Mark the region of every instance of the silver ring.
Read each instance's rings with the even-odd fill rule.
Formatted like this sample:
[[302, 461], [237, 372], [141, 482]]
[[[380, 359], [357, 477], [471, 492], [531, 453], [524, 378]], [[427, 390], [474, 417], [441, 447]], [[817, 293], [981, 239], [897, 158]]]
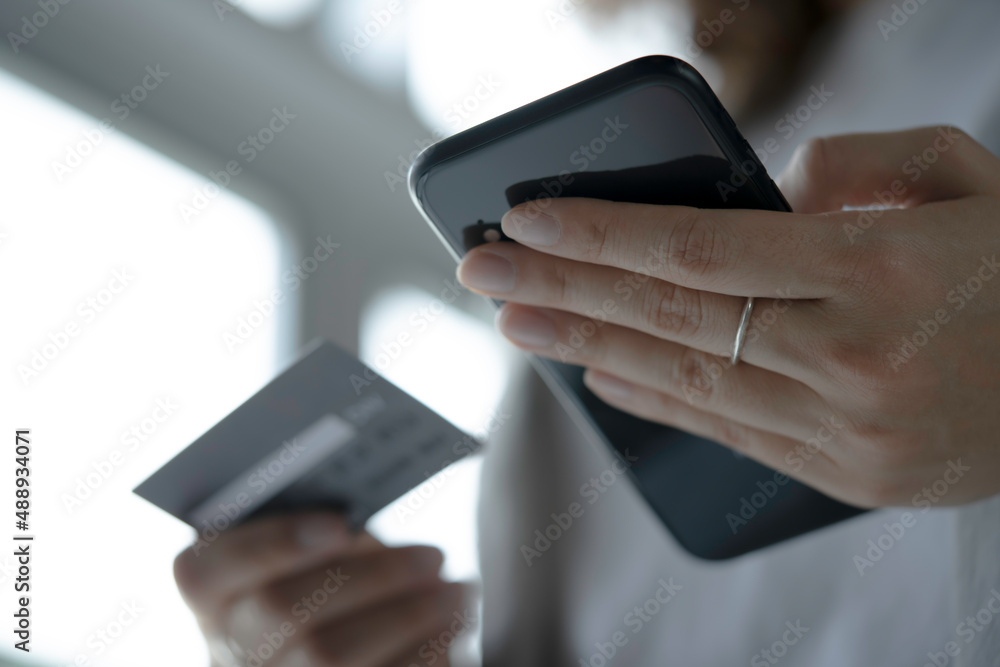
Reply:
[[748, 297], [743, 309], [742, 314], [733, 347], [731, 357], [731, 364], [736, 365], [739, 361], [743, 346], [744, 346], [747, 330], [749, 326], [754, 304], [754, 297]]

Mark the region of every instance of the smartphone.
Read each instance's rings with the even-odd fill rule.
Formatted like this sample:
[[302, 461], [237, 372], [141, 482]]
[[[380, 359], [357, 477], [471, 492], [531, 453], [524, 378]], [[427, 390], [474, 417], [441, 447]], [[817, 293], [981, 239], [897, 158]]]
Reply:
[[[666, 56], [649, 56], [627, 63], [434, 144], [423, 151], [411, 167], [408, 179], [412, 200], [457, 260], [481, 243], [512, 242], [500, 229], [501, 216], [515, 205], [548, 197], [587, 197], [626, 202], [716, 208], [791, 210], [784, 198], [705, 80], [688, 63]], [[591, 441], [630, 459], [629, 478], [677, 542], [692, 555], [707, 559], [728, 559], [816, 530], [860, 513], [860, 509], [845, 505], [716, 443], [664, 425], [641, 419], [607, 405], [582, 384], [583, 368], [530, 355], [540, 374]]]

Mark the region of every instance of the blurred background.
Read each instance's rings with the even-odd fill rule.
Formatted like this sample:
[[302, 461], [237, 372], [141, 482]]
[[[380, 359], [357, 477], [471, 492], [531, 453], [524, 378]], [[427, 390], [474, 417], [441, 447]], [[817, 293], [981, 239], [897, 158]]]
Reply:
[[[1000, 68], [983, 67], [952, 77], [927, 43], [928, 30], [951, 31], [951, 43], [990, 44], [997, 24], [957, 13], [947, 24], [930, 4], [893, 43], [897, 60], [885, 57], [875, 22], [890, 4], [882, 1], [844, 20], [871, 32], [872, 39], [832, 53], [850, 66], [791, 80], [787, 97], [760, 101], [768, 80], [741, 59], [724, 71], [691, 43], [712, 26], [695, 22], [680, 2], [631, 3], [612, 13], [601, 0], [141, 0], [6, 0], [0, 7], [0, 203], [0, 308], [5, 315], [0, 382], [3, 429], [33, 429], [34, 650], [28, 657], [0, 643], [0, 658], [14, 664], [81, 665], [208, 665], [207, 651], [173, 584], [171, 560], [193, 537], [192, 530], [131, 494], [134, 486], [267, 382], [313, 337], [328, 337], [471, 433], [485, 430], [507, 383], [515, 353], [494, 333], [489, 305], [455, 285], [453, 261], [414, 209], [405, 186], [405, 172], [421, 147], [635, 57], [662, 52], [692, 61], [721, 94], [753, 145], [778, 137], [765, 165], [774, 176], [800, 142], [816, 134], [949, 122], [961, 125], [997, 150], [997, 126], [984, 123]], [[452, 468], [428, 493], [406, 496], [375, 518], [373, 532], [388, 543], [425, 542], [444, 548], [449, 579], [476, 579], [474, 514], [481, 461], [474, 457]], [[826, 83], [836, 93], [834, 106], [777, 133], [785, 110], [798, 111], [812, 87]], [[323, 241], [340, 245], [326, 262], [304, 262]], [[12, 586], [14, 558], [0, 555], [0, 589]], [[10, 478], [12, 461], [0, 456], [0, 478]], [[937, 81], [933, 92], [920, 87], [920, 76]], [[775, 63], [798, 48], [791, 39]]]
[[[624, 15], [601, 51], [585, 44], [590, 25], [571, 3], [419, 1], [319, 0], [95, 0], [38, 0], [0, 5], [0, 127], [4, 128], [0, 165], [0, 303], [8, 319], [3, 335], [4, 374], [0, 378], [5, 427], [33, 429], [34, 649], [29, 656], [0, 643], [0, 655], [15, 664], [208, 665], [207, 650], [171, 579], [171, 560], [194, 536], [189, 528], [131, 494], [131, 488], [262, 386], [316, 336], [333, 339], [469, 432], [483, 432], [505, 386], [513, 352], [494, 334], [490, 307], [454, 284], [454, 263], [412, 205], [403, 178], [417, 151], [431, 142], [636, 56], [661, 51], [666, 28], [627, 30], [636, 18]], [[476, 579], [474, 519], [480, 461], [474, 457], [449, 470], [429, 492], [402, 499], [409, 513], [390, 506], [374, 521], [373, 532], [389, 543], [427, 542], [446, 549], [448, 578]], [[340, 246], [327, 262], [302, 265], [321, 237]], [[0, 587], [7, 591], [16, 575], [14, 558], [0, 555]], [[414, 341], [397, 354], [378, 355], [402, 334]], [[268, 304], [275, 289], [284, 297], [276, 307]], [[289, 279], [298, 266], [306, 279]]]

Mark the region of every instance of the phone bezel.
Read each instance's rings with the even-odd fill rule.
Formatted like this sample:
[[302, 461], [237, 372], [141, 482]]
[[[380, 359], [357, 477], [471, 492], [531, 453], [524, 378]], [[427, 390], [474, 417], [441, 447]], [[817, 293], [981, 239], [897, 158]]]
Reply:
[[[676, 58], [657, 55], [631, 61], [440, 141], [420, 153], [409, 170], [408, 185], [413, 203], [458, 263], [464, 254], [459, 239], [452, 239], [445, 225], [423, 198], [423, 185], [436, 169], [455, 158], [605, 96], [650, 85], [668, 85], [679, 91], [691, 104], [726, 157], [733, 165], [740, 165], [741, 172], [772, 211], [791, 211], [789, 205], [769, 176], [752, 148], [746, 141], [703, 77], [690, 65]], [[619, 456], [617, 447], [606, 438], [598, 425], [572, 390], [565, 386], [563, 380], [536, 355], [526, 354], [529, 360], [591, 445], [614, 456]], [[723, 553], [704, 554], [681, 539], [668, 517], [656, 512], [644, 498], [643, 506], [667, 527], [673, 539], [692, 555], [707, 560], [725, 560], [764, 548], [864, 511], [844, 506], [840, 517], [820, 522], [812, 528], [789, 533], [778, 539], [763, 538], [753, 545]], [[640, 496], [642, 486], [629, 468], [627, 473]], [[748, 164], [753, 165], [753, 173], [743, 167]]]
[[408, 189], [414, 203], [457, 260], [461, 259], [456, 240], [449, 238], [442, 228], [446, 228], [442, 221], [432, 219], [433, 211], [423, 200], [423, 184], [435, 169], [450, 160], [560, 115], [572, 109], [625, 89], [635, 89], [649, 85], [668, 85], [679, 91], [691, 104], [727, 158], [735, 165], [753, 164], [754, 172], [740, 169], [764, 201], [771, 205], [771, 210], [790, 211], [790, 206], [767, 174], [766, 170], [704, 78], [686, 62], [669, 56], [653, 55], [631, 61], [499, 116], [427, 147], [415, 159], [408, 172]]

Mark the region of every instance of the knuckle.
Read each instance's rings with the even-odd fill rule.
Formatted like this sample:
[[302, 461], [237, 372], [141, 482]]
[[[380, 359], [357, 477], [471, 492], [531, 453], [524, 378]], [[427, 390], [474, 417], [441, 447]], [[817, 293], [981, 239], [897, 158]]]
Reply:
[[898, 245], [876, 235], [872, 235], [860, 249], [849, 251], [842, 263], [838, 263], [838, 268], [843, 268], [835, 278], [837, 283], [835, 287], [840, 291], [855, 297], [869, 297], [876, 296], [894, 285], [893, 280], [894, 267], [899, 266], [900, 256]]
[[984, 153], [982, 146], [972, 137], [960, 128], [952, 125], [921, 127], [919, 152], [927, 164], [932, 165], [939, 160], [956, 168], [969, 175], [981, 172]]
[[894, 233], [892, 239], [876, 235], [873, 246], [856, 261], [855, 273], [865, 279], [866, 287], [886, 285], [886, 286], [903, 285], [910, 287], [926, 282], [927, 270], [926, 261], [908, 245], [900, 242], [899, 233]]
[[599, 215], [587, 217], [587, 228], [584, 235], [585, 245], [581, 250], [584, 261], [617, 265], [621, 254], [624, 249], [623, 236], [632, 227], [625, 207], [619, 204], [602, 205]]
[[566, 304], [571, 295], [571, 290], [570, 286], [574, 281], [573, 271], [566, 265], [560, 262], [553, 263], [551, 282], [551, 290], [550, 295], [551, 303], [558, 305], [562, 305]]
[[[818, 367], [850, 404], [869, 414], [881, 415], [886, 417], [917, 414], [932, 407], [934, 398], [944, 390], [946, 379], [930, 355], [909, 352], [901, 342], [907, 338], [900, 336], [904, 329], [900, 328], [894, 334], [854, 333], [850, 335], [832, 336], [821, 344], [814, 356]], [[863, 437], [873, 439], [888, 435], [884, 432], [873, 430], [860, 433]], [[859, 429], [869, 428], [862, 424]]]
[[877, 421], [872, 420], [853, 424], [851, 430], [851, 438], [855, 449], [865, 455], [865, 459], [877, 471], [890, 470], [907, 461], [912, 455], [911, 441], [897, 430]]
[[615, 230], [624, 228], [620, 214], [616, 208], [612, 208], [592, 224], [588, 234], [590, 241], [587, 251], [588, 257], [594, 261], [612, 260], [615, 252]]
[[725, 236], [716, 223], [706, 216], [704, 211], [697, 209], [690, 209], [685, 213], [683, 218], [672, 226], [662, 246], [666, 248], [667, 257], [671, 264], [680, 274], [706, 278], [725, 266], [728, 251]]
[[866, 338], [863, 340], [858, 337], [831, 337], [826, 340], [822, 356], [829, 366], [826, 370], [834, 376], [846, 376], [853, 379], [861, 375], [867, 367], [871, 365], [873, 351]]
[[713, 436], [719, 442], [726, 445], [735, 450], [742, 452], [749, 452], [753, 443], [753, 439], [748, 428], [727, 419], [720, 419], [715, 424], [713, 428]]
[[718, 389], [716, 380], [720, 377], [723, 369], [715, 357], [699, 350], [693, 348], [685, 347], [674, 364], [668, 364], [661, 382], [661, 386], [679, 389], [686, 397], [690, 395], [697, 397], [698, 401], [707, 403], [717, 400]]
[[700, 292], [687, 289], [666, 281], [651, 279], [640, 301], [642, 312], [640, 316], [647, 329], [658, 335], [662, 335], [669, 338], [685, 338], [691, 336], [700, 329], [702, 321], [702, 306]]
[[809, 182], [816, 183], [825, 182], [827, 174], [831, 172], [830, 160], [836, 152], [833, 146], [834, 138], [822, 137], [814, 137], [805, 142], [799, 150], [798, 166], [803, 172]]
[[890, 398], [894, 375], [878, 346], [871, 341], [870, 336], [858, 334], [851, 336], [831, 336], [825, 341], [817, 355], [817, 364], [826, 376], [846, 391], [854, 402], [875, 409], [883, 409]]
[[[587, 319], [582, 322], [577, 329], [580, 333], [584, 341], [579, 350], [585, 360], [594, 365], [603, 366], [613, 363], [616, 350], [613, 341], [609, 341], [608, 336], [607, 322], [593, 319]], [[569, 341], [570, 348], [577, 349], [573, 341]]]
[[857, 452], [868, 468], [885, 476], [892, 477], [901, 471], [913, 469], [914, 465], [926, 459], [933, 443], [932, 439], [928, 434], [934, 429], [929, 425], [925, 426], [919, 418], [911, 418], [890, 420], [872, 417], [853, 425], [849, 434], [851, 450]]
[[952, 125], [945, 125], [932, 131], [935, 138], [942, 135], [954, 138], [954, 147], [959, 155], [965, 154], [979, 144], [969, 134], [959, 127]]

